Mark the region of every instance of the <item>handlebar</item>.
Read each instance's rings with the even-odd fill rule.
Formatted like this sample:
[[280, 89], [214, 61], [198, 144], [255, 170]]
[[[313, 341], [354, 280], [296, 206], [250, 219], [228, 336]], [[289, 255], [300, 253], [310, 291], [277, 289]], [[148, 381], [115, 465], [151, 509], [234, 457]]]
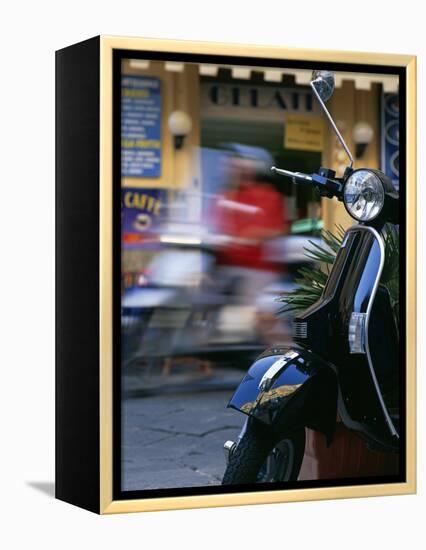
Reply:
[[276, 173], [284, 176], [292, 178], [293, 182], [297, 184], [309, 184], [315, 186], [318, 190], [321, 196], [330, 197], [337, 197], [340, 201], [342, 198], [342, 183], [335, 176], [335, 172], [325, 168], [321, 168], [318, 174], [313, 174], [309, 175], [301, 172], [294, 172], [272, 166], [271, 170]]
[[272, 167], [271, 168], [271, 172], [272, 171], [285, 176], [290, 177], [296, 182], [299, 180], [304, 183], [312, 183], [313, 179], [310, 175], [300, 172], [294, 172], [287, 170], [278, 168], [274, 166]]

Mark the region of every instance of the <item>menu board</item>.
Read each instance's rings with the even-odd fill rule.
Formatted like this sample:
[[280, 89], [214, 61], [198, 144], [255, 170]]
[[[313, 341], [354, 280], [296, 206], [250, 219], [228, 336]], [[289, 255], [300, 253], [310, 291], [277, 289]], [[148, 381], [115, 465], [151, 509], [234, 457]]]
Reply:
[[140, 76], [123, 76], [121, 82], [121, 177], [159, 178], [161, 174], [161, 87], [159, 78]]

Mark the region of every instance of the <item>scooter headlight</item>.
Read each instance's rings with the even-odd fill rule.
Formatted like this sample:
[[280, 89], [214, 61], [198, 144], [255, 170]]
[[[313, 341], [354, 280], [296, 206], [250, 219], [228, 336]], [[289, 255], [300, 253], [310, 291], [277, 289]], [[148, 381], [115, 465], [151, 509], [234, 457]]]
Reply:
[[361, 169], [353, 172], [346, 181], [343, 191], [343, 200], [348, 213], [357, 220], [363, 222], [372, 220], [378, 216], [383, 208], [385, 200], [385, 194], [383, 185], [381, 179], [373, 171]]

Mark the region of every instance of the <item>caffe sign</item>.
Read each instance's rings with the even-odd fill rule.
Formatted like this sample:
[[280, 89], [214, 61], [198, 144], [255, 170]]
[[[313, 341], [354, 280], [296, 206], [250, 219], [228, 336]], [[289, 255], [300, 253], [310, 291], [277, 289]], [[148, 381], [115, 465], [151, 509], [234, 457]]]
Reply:
[[167, 199], [167, 194], [165, 190], [149, 189], [144, 189], [122, 188], [121, 193], [121, 222], [122, 248], [129, 249], [139, 248], [147, 244], [147, 236], [155, 230], [164, 218]]

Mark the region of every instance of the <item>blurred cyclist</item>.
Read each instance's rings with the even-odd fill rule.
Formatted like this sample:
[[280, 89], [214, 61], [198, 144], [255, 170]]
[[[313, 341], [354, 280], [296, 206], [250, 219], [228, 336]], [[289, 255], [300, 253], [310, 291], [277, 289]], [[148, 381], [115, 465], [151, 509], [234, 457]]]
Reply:
[[258, 327], [264, 334], [267, 324], [269, 328], [274, 322], [267, 311], [259, 311], [258, 298], [263, 290], [277, 279], [278, 272], [282, 272], [283, 267], [269, 261], [266, 252], [266, 245], [269, 240], [287, 233], [289, 223], [285, 199], [274, 187], [270, 173], [270, 167], [273, 163], [271, 156], [263, 149], [233, 144], [227, 148], [232, 152], [227, 158], [227, 187], [217, 200], [214, 215], [216, 231], [230, 238], [219, 250], [217, 256], [217, 265], [221, 273], [232, 285], [233, 298], [237, 303], [256, 306]]

